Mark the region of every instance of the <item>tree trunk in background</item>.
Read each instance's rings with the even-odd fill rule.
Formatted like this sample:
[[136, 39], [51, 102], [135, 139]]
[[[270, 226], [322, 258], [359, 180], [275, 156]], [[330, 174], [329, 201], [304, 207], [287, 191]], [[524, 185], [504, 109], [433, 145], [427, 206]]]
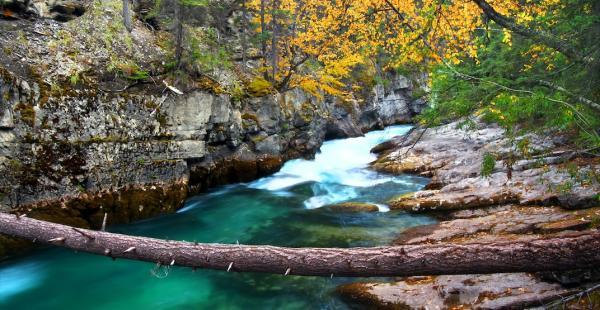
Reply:
[[435, 275], [444, 274], [475, 274], [513, 272], [527, 272], [598, 267], [600, 263], [600, 231], [596, 230], [550, 238], [540, 238], [523, 241], [502, 241], [486, 243], [456, 244], [449, 243], [363, 248], [289, 248], [269, 246], [202, 244], [132, 236], [75, 228], [0, 212], [0, 233], [48, 244], [52, 244], [80, 251], [103, 255], [113, 258], [124, 258], [168, 265], [227, 270], [239, 272], [262, 272], [280, 274], [320, 276], [354, 276], [358, 277]]
[[[265, 1], [267, 0], [261, 0], [260, 3], [260, 13], [261, 35], [261, 50], [263, 61], [263, 67], [266, 67], [267, 59], [267, 50], [266, 39], [267, 41], [266, 33], [265, 12], [265, 5], [266, 7]], [[266, 70], [263, 74], [263, 75], [265, 79], [268, 79], [268, 73]]]
[[181, 64], [183, 48], [183, 13], [182, 4], [179, 0], [175, 0], [175, 38], [176, 42], [175, 51], [176, 67], [179, 68]]
[[271, 55], [272, 77], [272, 81], [276, 81], [276, 77], [278, 64], [278, 50], [277, 46], [278, 34], [278, 26], [277, 19], [279, 7], [279, 0], [272, 0], [272, 6], [271, 10], [272, 20], [272, 30]]
[[122, 13], [123, 17], [124, 25], [127, 30], [127, 31], [131, 32], [133, 27], [132, 24], [132, 16], [131, 11], [130, 4], [129, 0], [123, 0], [123, 9]]
[[242, 55], [242, 62], [244, 66], [246, 66], [247, 56], [247, 36], [248, 26], [247, 13], [247, 9], [246, 0], [242, 0], [242, 31], [241, 35]]

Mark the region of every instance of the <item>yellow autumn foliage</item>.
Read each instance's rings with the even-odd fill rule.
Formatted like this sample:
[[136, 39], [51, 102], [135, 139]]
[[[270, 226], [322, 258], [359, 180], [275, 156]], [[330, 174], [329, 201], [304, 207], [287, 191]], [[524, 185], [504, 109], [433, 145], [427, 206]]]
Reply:
[[[384, 57], [383, 69], [390, 69], [412, 64], [426, 65], [439, 63], [456, 64], [466, 55], [476, 60], [478, 48], [474, 41], [475, 32], [487, 29], [481, 9], [471, 0], [440, 1], [436, 0], [407, 1], [403, 0], [251, 0], [248, 5], [254, 16], [252, 22], [257, 25], [256, 30], [259, 34], [272, 35], [273, 25], [277, 25], [277, 38], [275, 47], [277, 51], [277, 72], [272, 78], [275, 86], [284, 81], [294, 86], [301, 87], [311, 93], [318, 94], [322, 92], [338, 96], [348, 96], [344, 81], [358, 65], [370, 65], [372, 59]], [[526, 0], [527, 5], [523, 5], [521, 0], [488, 0], [498, 12], [525, 24], [533, 20], [533, 16], [545, 14], [545, 8], [561, 5], [559, 0]], [[261, 1], [265, 7], [264, 21], [267, 29], [262, 29], [260, 22]], [[262, 72], [272, 72], [271, 64], [265, 61]], [[310, 69], [305, 69], [308, 64], [297, 65], [303, 58], [310, 59]], [[505, 32], [505, 43], [510, 45], [512, 38], [510, 32]], [[267, 54], [274, 48], [270, 39]]]

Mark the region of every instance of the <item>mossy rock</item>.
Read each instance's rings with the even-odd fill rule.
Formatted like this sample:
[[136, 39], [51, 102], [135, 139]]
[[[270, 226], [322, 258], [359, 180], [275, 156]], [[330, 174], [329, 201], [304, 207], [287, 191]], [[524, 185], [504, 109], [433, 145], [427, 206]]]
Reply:
[[379, 211], [378, 206], [369, 203], [359, 202], [345, 202], [343, 203], [333, 204], [325, 206], [326, 209], [337, 212], [346, 212], [350, 213], [359, 212], [375, 212]]
[[25, 103], [20, 103], [15, 106], [14, 111], [19, 113], [20, 116], [23, 123], [27, 124], [28, 126], [33, 127], [35, 123], [35, 111], [32, 105], [24, 104]]
[[261, 135], [255, 135], [250, 138], [251, 141], [256, 144], [261, 142], [267, 138], [269, 136]]
[[301, 104], [300, 115], [305, 122], [309, 123], [313, 120], [316, 109], [317, 109], [315, 105], [309, 100], [306, 101]]
[[415, 198], [414, 197], [415, 192], [409, 192], [407, 193], [401, 194], [396, 196], [389, 200], [389, 202], [395, 201], [399, 201], [409, 199]]
[[194, 82], [195, 87], [199, 89], [208, 91], [216, 95], [217, 95], [221, 94], [226, 92], [225, 91], [222, 86], [222, 85], [213, 79], [206, 76], [202, 76], [202, 77]]
[[242, 119], [245, 120], [251, 120], [257, 123], [257, 124], [259, 123], [258, 118], [256, 115], [248, 113], [243, 113], [241, 116]]
[[263, 78], [259, 77], [256, 77], [246, 85], [246, 90], [249, 95], [255, 97], [260, 97], [268, 95], [273, 93], [274, 91], [273, 85], [268, 81]]

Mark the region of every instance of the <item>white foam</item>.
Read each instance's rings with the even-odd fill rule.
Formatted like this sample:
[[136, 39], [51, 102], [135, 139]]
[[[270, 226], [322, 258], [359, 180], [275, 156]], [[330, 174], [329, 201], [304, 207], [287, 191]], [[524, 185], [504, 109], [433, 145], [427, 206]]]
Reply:
[[376, 205], [378, 208], [380, 213], [381, 212], [389, 212], [390, 210], [389, 206], [382, 204], [373, 204]]
[[336, 184], [316, 183], [312, 185], [312, 188], [314, 196], [304, 201], [304, 206], [308, 209], [312, 209], [321, 207], [325, 205], [341, 202], [358, 197], [359, 195], [355, 189], [351, 187], [346, 187]]
[[[393, 177], [379, 174], [367, 169], [369, 163], [375, 160], [376, 156], [370, 152], [371, 148], [380, 143], [407, 132], [412, 126], [390, 126], [384, 130], [370, 132], [361, 137], [334, 140], [325, 142], [313, 160], [296, 159], [286, 162], [281, 170], [271, 176], [262, 178], [247, 185], [252, 188], [263, 189], [271, 191], [279, 191], [302, 183], [313, 182], [321, 184], [332, 184], [356, 187], [369, 187], [388, 182], [406, 183], [406, 181]], [[313, 187], [314, 196], [304, 202], [306, 208], [317, 208], [329, 204], [351, 199], [357, 196], [355, 191], [330, 186], [328, 187]]]

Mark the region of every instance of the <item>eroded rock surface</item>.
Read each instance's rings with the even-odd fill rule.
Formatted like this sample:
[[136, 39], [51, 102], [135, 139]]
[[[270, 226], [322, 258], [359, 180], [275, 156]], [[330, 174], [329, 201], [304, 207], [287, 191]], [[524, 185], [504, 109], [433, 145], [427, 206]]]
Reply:
[[541, 235], [558, 233], [569, 230], [574, 231], [589, 229], [595, 229], [598, 224], [594, 221], [600, 218], [600, 206], [583, 210], [566, 210], [556, 207], [506, 205], [487, 209], [484, 213], [479, 210], [466, 210], [455, 212], [450, 214], [454, 219], [423, 227], [415, 227], [403, 232], [394, 243], [401, 244], [435, 243], [446, 242], [482, 242], [496, 240], [500, 238], [508, 239], [529, 238]]
[[346, 300], [373, 308], [390, 309], [520, 309], [527, 307], [541, 305], [573, 291], [556, 284], [541, 282], [531, 275], [522, 273], [510, 273], [508, 274], [440, 276], [432, 277], [415, 277], [402, 281], [387, 283], [355, 283], [339, 287], [338, 291]]
[[[511, 203], [555, 205], [573, 208], [595, 207], [599, 202], [597, 195], [600, 191], [597, 174], [600, 169], [600, 160], [596, 158], [581, 158], [573, 159], [573, 154], [563, 147], [564, 137], [543, 136], [526, 136], [519, 139], [527, 139], [529, 153], [535, 155], [519, 160], [512, 157], [515, 152], [508, 139], [504, 137], [502, 128], [492, 125], [477, 123], [478, 129], [460, 129], [456, 121], [447, 125], [430, 129], [418, 129], [405, 136], [381, 146], [375, 151], [388, 149], [372, 166], [375, 170], [391, 173], [415, 173], [432, 177], [432, 183], [428, 188], [435, 188], [401, 196], [391, 200], [389, 204], [391, 208], [415, 212], [431, 210], [453, 210]], [[481, 177], [482, 159], [486, 153], [493, 154], [499, 159], [490, 176]], [[571, 171], [576, 169], [579, 175], [590, 175], [589, 180], [578, 182]], [[515, 161], [508, 172], [507, 161]]]

